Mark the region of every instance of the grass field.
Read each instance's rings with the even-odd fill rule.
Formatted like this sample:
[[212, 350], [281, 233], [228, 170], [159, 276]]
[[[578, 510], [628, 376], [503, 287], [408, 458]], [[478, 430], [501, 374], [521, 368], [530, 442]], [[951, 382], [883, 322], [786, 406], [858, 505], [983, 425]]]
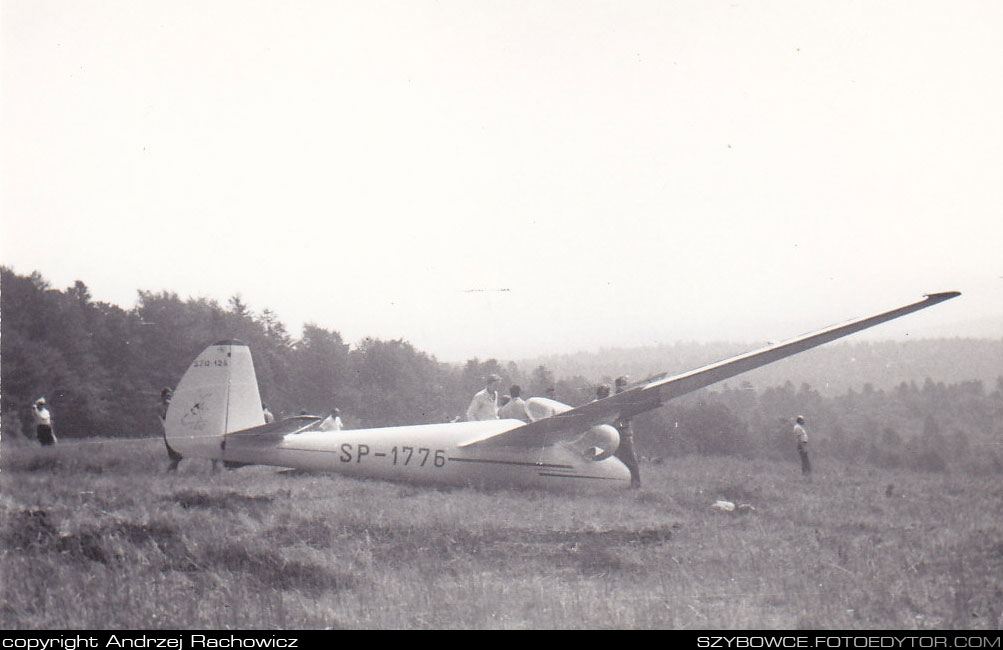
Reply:
[[[5, 444], [0, 459], [0, 628], [803, 628], [997, 629], [1003, 622], [1003, 484], [998, 477], [978, 478], [830, 465], [820, 456], [812, 483], [802, 479], [793, 449], [790, 463], [690, 456], [642, 466], [646, 486], [639, 491], [562, 492], [429, 488], [253, 467], [213, 474], [207, 461], [185, 461], [177, 474], [166, 474], [167, 457], [160, 441], [65, 443], [54, 449]], [[721, 512], [710, 507], [718, 499], [754, 506], [752, 510]]]

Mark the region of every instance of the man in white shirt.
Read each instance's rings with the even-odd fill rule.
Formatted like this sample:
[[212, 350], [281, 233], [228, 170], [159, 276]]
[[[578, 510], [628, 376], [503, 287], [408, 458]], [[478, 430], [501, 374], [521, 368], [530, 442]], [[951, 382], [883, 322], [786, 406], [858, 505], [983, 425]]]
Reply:
[[805, 427], [805, 418], [799, 414], [796, 419], [793, 429], [793, 433], [797, 439], [797, 447], [801, 460], [803, 475], [807, 476], [811, 474], [811, 467], [807, 447], [808, 439]]
[[57, 441], [56, 437], [52, 429], [52, 420], [51, 415], [47, 407], [45, 397], [37, 399], [33, 409], [33, 417], [36, 428], [37, 439], [42, 446], [49, 446], [54, 445]]
[[318, 430], [323, 431], [341, 431], [343, 428], [343, 424], [340, 415], [340, 409], [336, 408], [318, 425]]
[[501, 419], [517, 419], [522, 421], [528, 423], [533, 421], [527, 409], [526, 402], [520, 397], [521, 393], [521, 387], [517, 384], [511, 386], [509, 392], [511, 400], [498, 410], [498, 417]]
[[498, 419], [498, 397], [497, 388], [500, 378], [496, 375], [492, 374], [485, 378], [486, 387], [475, 394], [467, 410], [467, 420], [472, 421], [489, 420]]

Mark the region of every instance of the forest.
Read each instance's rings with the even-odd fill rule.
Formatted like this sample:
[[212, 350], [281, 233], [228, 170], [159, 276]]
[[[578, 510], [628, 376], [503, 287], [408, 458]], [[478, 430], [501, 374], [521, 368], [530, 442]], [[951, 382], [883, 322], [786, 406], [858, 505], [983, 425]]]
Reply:
[[[254, 311], [236, 294], [224, 305], [205, 298], [180, 298], [176, 293], [139, 290], [136, 305], [129, 309], [93, 299], [84, 281], [58, 290], [37, 272], [25, 276], [0, 266], [0, 338], [2, 434], [4, 444], [21, 444], [31, 436], [31, 404], [40, 396], [48, 400], [59, 440], [79, 438], [150, 438], [162, 434], [156, 414], [161, 387], [174, 387], [193, 358], [211, 341], [236, 338], [251, 346], [263, 401], [279, 417], [305, 412], [323, 415], [338, 407], [348, 428], [445, 422], [462, 413], [488, 373], [501, 375], [503, 388], [518, 382], [526, 396], [540, 395], [553, 386], [558, 399], [575, 406], [592, 398], [595, 385], [636, 366], [637, 350], [603, 350], [604, 371], [597, 369], [596, 356], [583, 354], [581, 364], [554, 357], [558, 373], [542, 359], [528, 362], [470, 359], [463, 363], [444, 363], [402, 339], [345, 342], [338, 332], [309, 322], [295, 337], [272, 310]], [[833, 346], [855, 361], [895, 356], [900, 368], [895, 386], [881, 385], [883, 362], [842, 367], [816, 350], [815, 366], [823, 365], [827, 385], [821, 389], [805, 380], [819, 373], [790, 371], [794, 360], [773, 364], [769, 374], [749, 375], [684, 397], [635, 419], [637, 450], [649, 463], [661, 463], [690, 453], [794, 460], [791, 418], [803, 413], [808, 419], [816, 457], [842, 463], [909, 468], [932, 472], [1003, 473], [1003, 375], [987, 376], [986, 367], [999, 369], [1000, 341], [954, 339], [905, 343], [843, 343]], [[709, 350], [696, 344], [669, 349], [680, 365]], [[949, 360], [939, 366], [914, 361], [917, 354], [939, 356]], [[902, 377], [901, 367], [927, 370], [923, 376]]]

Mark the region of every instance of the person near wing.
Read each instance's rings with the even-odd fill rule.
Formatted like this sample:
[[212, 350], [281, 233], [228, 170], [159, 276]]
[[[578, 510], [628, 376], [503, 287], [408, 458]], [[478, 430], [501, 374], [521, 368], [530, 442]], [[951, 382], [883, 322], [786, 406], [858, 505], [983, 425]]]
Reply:
[[485, 378], [485, 388], [475, 394], [467, 410], [467, 420], [472, 421], [489, 420], [498, 419], [498, 393], [497, 388], [500, 378], [498, 375], [492, 374]]
[[509, 394], [511, 398], [508, 402], [499, 409], [498, 416], [501, 419], [517, 419], [522, 421], [528, 423], [533, 421], [527, 409], [527, 404], [521, 397], [521, 388], [517, 383], [510, 387]]
[[343, 428], [343, 424], [340, 415], [340, 409], [334, 408], [328, 416], [318, 425], [317, 429], [321, 431], [341, 431]]
[[[640, 488], [641, 483], [639, 467], [634, 447], [632, 426], [629, 417], [619, 417], [614, 424], [619, 434], [620, 440], [619, 445], [615, 454], [629, 469], [631, 478], [630, 487], [634, 489]], [[625, 376], [621, 376], [614, 381], [617, 395], [625, 390], [630, 380]]]

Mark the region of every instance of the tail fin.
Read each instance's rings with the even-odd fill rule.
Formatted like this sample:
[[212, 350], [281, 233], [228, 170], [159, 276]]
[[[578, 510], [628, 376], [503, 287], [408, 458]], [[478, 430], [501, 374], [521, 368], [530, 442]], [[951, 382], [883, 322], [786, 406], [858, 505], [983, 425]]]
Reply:
[[250, 350], [246, 344], [235, 340], [225, 340], [210, 345], [197, 357], [185, 373], [173, 394], [166, 418], [166, 435], [170, 446], [186, 456], [221, 459], [223, 436], [228, 433], [264, 424], [264, 417]]

